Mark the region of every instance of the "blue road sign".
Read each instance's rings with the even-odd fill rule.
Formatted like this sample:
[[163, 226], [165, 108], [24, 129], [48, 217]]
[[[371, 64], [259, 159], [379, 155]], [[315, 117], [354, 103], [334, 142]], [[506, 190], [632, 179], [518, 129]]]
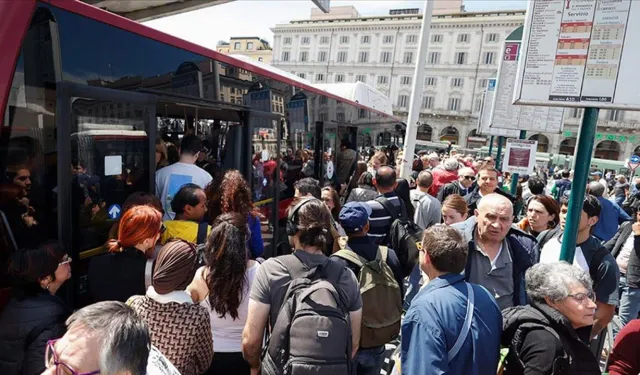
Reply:
[[120, 217], [121, 209], [120, 205], [116, 204], [110, 205], [107, 211], [108, 214], [111, 219], [117, 219]]
[[632, 155], [631, 157], [630, 155], [629, 161], [630, 163], [639, 164], [640, 164], [640, 156], [636, 155]]

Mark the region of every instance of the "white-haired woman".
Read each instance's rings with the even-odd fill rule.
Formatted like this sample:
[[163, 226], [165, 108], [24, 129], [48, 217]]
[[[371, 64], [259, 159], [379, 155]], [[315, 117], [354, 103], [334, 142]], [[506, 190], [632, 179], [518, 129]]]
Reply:
[[536, 264], [528, 270], [525, 277], [526, 291], [532, 303], [526, 306], [508, 308], [503, 311], [503, 327], [502, 344], [510, 348], [506, 361], [503, 375], [526, 374], [549, 375], [553, 374], [580, 375], [601, 374], [598, 362], [587, 346], [596, 307], [591, 280], [587, 272], [565, 262]]

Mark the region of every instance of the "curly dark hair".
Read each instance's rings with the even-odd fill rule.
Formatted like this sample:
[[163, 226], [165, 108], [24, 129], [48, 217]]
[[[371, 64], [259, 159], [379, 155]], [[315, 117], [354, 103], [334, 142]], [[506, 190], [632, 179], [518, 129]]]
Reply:
[[214, 222], [212, 229], [205, 246], [205, 253], [207, 268], [206, 282], [209, 290], [209, 300], [212, 310], [216, 311], [221, 319], [228, 314], [235, 320], [238, 316], [238, 310], [244, 294], [246, 294], [247, 282], [245, 275], [249, 257], [246, 243], [248, 236], [247, 215], [233, 212], [220, 215]]
[[221, 178], [215, 179], [206, 187], [206, 192], [208, 204], [209, 222], [213, 222], [218, 216], [225, 213], [234, 212], [240, 213], [244, 216], [250, 215], [254, 217], [259, 217], [259, 214], [253, 203], [251, 196], [251, 191], [249, 185], [242, 175], [238, 170], [227, 170]]

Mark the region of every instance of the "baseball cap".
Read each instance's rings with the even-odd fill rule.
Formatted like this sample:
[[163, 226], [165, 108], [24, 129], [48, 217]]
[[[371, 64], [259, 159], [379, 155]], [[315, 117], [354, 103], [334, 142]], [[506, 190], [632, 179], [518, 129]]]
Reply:
[[600, 171], [596, 171], [594, 172], [593, 172], [589, 175], [594, 176], [602, 176], [602, 173]]
[[358, 232], [362, 230], [368, 222], [372, 211], [368, 204], [360, 202], [349, 202], [343, 206], [339, 214], [339, 221], [343, 228], [348, 232]]

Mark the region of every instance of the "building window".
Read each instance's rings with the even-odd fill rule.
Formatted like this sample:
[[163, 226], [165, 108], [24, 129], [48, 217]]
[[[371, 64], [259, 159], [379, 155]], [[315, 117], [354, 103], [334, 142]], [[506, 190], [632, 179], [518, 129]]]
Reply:
[[328, 44], [329, 42], [329, 37], [327, 36], [322, 36], [321, 35], [319, 44]]
[[292, 38], [290, 37], [285, 37], [283, 40], [283, 44], [286, 45], [291, 45], [292, 41]]
[[320, 73], [316, 74], [316, 82], [324, 82], [324, 74]]
[[340, 36], [340, 44], [348, 44], [349, 42], [349, 36]]
[[361, 37], [361, 44], [369, 44], [370, 42], [370, 37], [369, 35], [365, 35]]
[[368, 61], [369, 53], [370, 52], [362, 51], [359, 53], [359, 57], [358, 62], [363, 63], [369, 62]]
[[367, 117], [367, 111], [364, 109], [360, 108], [358, 113], [358, 117], [359, 119], [363, 119]]
[[428, 57], [428, 63], [431, 64], [439, 64], [440, 62], [440, 52], [429, 52]]
[[461, 65], [462, 65], [466, 64], [466, 60], [467, 54], [466, 52], [456, 52], [454, 60], [454, 64]]
[[459, 110], [460, 106], [460, 99], [458, 98], [449, 98], [448, 105], [448, 110], [455, 111]]
[[583, 113], [583, 109], [579, 108], [573, 108], [569, 109], [569, 116], [573, 118], [581, 118]]
[[306, 51], [302, 51], [301, 53], [300, 51], [300, 56], [299, 61], [304, 62], [308, 61], [308, 52]]
[[389, 63], [391, 60], [391, 52], [381, 52], [380, 61], [382, 63]]
[[380, 75], [382, 76], [378, 76], [377, 82], [379, 83], [377, 84], [387, 84], [388, 82], [388, 76], [384, 75]]
[[434, 103], [434, 97], [432, 96], [424, 96], [422, 99], [422, 109], [433, 109]]
[[358, 82], [366, 83], [366, 75], [356, 75], [355, 77], [355, 81]]
[[486, 88], [488, 84], [488, 79], [479, 79], [478, 82], [478, 87], [481, 88]]
[[621, 110], [609, 110], [608, 113], [607, 119], [610, 121], [622, 121], [623, 117], [623, 111]]
[[412, 79], [412, 77], [408, 76], [402, 76], [401, 79], [401, 85], [411, 85]]
[[485, 52], [483, 58], [483, 63], [487, 65], [493, 65], [495, 62], [495, 57], [496, 53], [494, 52]]
[[258, 61], [261, 62], [263, 62], [263, 57], [258, 57]]
[[310, 44], [310, 37], [301, 37], [301, 44], [306, 45]]
[[298, 77], [303, 78], [301, 79], [306, 79], [306, 74], [304, 73], [298, 73]]
[[394, 36], [390, 35], [385, 35], [383, 38], [383, 44], [392, 44], [394, 41]]
[[406, 44], [413, 44], [417, 43], [417, 35], [407, 35], [406, 38]]
[[486, 40], [488, 42], [497, 42], [499, 38], [499, 34], [495, 33], [491, 33], [487, 35]]
[[460, 88], [463, 87], [464, 82], [464, 78], [452, 78], [451, 85], [452, 83], [452, 87]]
[[431, 41], [434, 43], [441, 43], [443, 39], [443, 35], [441, 34], [434, 34], [433, 36], [432, 34]]
[[399, 95], [398, 97], [397, 106], [402, 108], [406, 108], [408, 104], [409, 100], [409, 96], [407, 95]]
[[482, 97], [481, 99], [480, 97], [475, 100], [474, 111], [475, 112], [480, 112], [482, 107]]
[[337, 57], [337, 61], [340, 62], [346, 62], [347, 60], [347, 52], [345, 51], [339, 51]]
[[317, 61], [320, 62], [325, 62], [327, 59], [327, 52], [325, 51], [320, 51], [318, 54]]
[[425, 80], [425, 85], [428, 86], [436, 86], [437, 84], [437, 78], [435, 77], [426, 77]]
[[289, 55], [290, 55], [289, 51], [284, 51], [282, 54], [282, 61], [287, 62], [289, 61]]
[[404, 55], [403, 62], [407, 64], [412, 64], [413, 62], [413, 52], [405, 52]]
[[335, 82], [337, 83], [344, 82], [344, 74], [336, 74], [335, 77]]
[[241, 48], [241, 43], [239, 42], [235, 42], [234, 45], [234, 50], [240, 50]]
[[253, 42], [248, 42], [247, 45], [246, 49], [249, 50], [253, 50], [253, 46], [254, 46]]
[[323, 96], [321, 97], [320, 98], [320, 105], [327, 105], [328, 103], [328, 98], [324, 96]]
[[469, 34], [459, 34], [458, 37], [458, 42], [461, 43], [465, 43], [469, 42]]

